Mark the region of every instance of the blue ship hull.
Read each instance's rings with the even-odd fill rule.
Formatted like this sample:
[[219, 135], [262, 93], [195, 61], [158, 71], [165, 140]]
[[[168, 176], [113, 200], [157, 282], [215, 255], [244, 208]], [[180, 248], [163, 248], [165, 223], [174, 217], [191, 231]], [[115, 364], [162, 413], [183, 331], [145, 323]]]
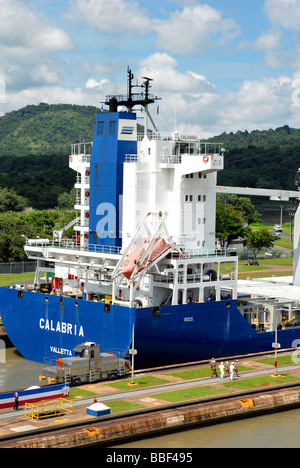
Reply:
[[[236, 301], [224, 302], [212, 302], [161, 307], [160, 312], [153, 314], [152, 308], [132, 309], [111, 304], [110, 311], [106, 311], [103, 303], [66, 298], [25, 291], [19, 292], [13, 289], [0, 288], [0, 310], [6, 332], [14, 345], [26, 359], [43, 363], [45, 356], [70, 355], [76, 345], [85, 341], [93, 341], [100, 344], [102, 351], [120, 351], [121, 357], [126, 354], [131, 344], [133, 323], [135, 327], [135, 347], [138, 353], [134, 362], [139, 368], [178, 363], [259, 352], [272, 350], [272, 344], [275, 340], [275, 333], [257, 333], [239, 312]], [[283, 349], [297, 346], [294, 341], [300, 339], [300, 328], [278, 330], [278, 341]]]

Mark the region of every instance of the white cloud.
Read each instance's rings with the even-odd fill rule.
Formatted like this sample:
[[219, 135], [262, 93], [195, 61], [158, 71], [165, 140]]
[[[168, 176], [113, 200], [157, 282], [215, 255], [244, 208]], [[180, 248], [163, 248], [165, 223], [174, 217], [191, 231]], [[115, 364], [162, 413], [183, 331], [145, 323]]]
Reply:
[[130, 0], [71, 0], [67, 14], [68, 18], [78, 20], [84, 20], [101, 31], [109, 33], [132, 34], [144, 34], [149, 31], [150, 21], [146, 14], [145, 9], [140, 9], [138, 2]]
[[108, 83], [108, 80], [106, 79], [101, 80], [98, 82], [94, 79], [91, 78], [86, 82], [85, 87], [87, 89], [93, 89], [102, 90], [104, 86]]
[[300, 4], [299, 0], [265, 0], [264, 9], [267, 16], [270, 22], [275, 25], [278, 25], [288, 30], [300, 31]]
[[11, 52], [13, 53], [20, 52], [20, 54], [26, 51], [31, 52], [43, 50], [43, 52], [48, 51], [54, 51], [71, 49], [73, 45], [69, 36], [61, 29], [50, 25], [45, 17], [32, 6], [29, 2], [20, 0], [0, 0], [0, 8], [1, 12], [0, 19], [0, 46], [7, 48], [7, 55]]
[[183, 73], [178, 71], [179, 66], [176, 60], [167, 54], [156, 53], [141, 62], [138, 76], [150, 76], [154, 78], [153, 87], [158, 96], [162, 98], [160, 104], [159, 127], [161, 131], [172, 131], [175, 127], [184, 132], [197, 133], [203, 138], [219, 134], [224, 131], [228, 132], [247, 129], [251, 131], [257, 128], [264, 129], [275, 128], [287, 124], [295, 127], [300, 126], [300, 105], [295, 106], [293, 102], [293, 96], [296, 92], [300, 94], [295, 88], [295, 81], [293, 76], [281, 76], [277, 78], [265, 78], [261, 80], [245, 80], [236, 91], [229, 92], [223, 96], [218, 91], [216, 87], [203, 76], [191, 71]]
[[41, 84], [58, 82], [59, 78], [57, 67], [53, 65], [54, 54], [58, 51], [68, 50], [72, 49], [73, 45], [71, 38], [61, 29], [51, 25], [46, 17], [35, 9], [32, 4], [27, 1], [21, 0], [0, 0], [0, 7], [1, 11], [0, 20], [0, 53], [1, 59], [0, 70], [6, 82], [7, 89], [12, 88], [18, 89], [31, 84], [36, 84], [39, 80]]
[[153, 78], [155, 83], [155, 88], [161, 91], [174, 92], [176, 93], [181, 92], [186, 93], [215, 92], [215, 86], [207, 81], [204, 76], [188, 70], [186, 73], [181, 73], [177, 70], [179, 66], [177, 61], [167, 53], [161, 53], [157, 52], [148, 57], [141, 62], [140, 65], [139, 75], [144, 76], [149, 76]]
[[263, 34], [254, 42], [254, 48], [258, 49], [259, 50], [264, 50], [268, 51], [276, 49], [280, 46], [280, 33], [278, 32], [267, 32]]
[[211, 49], [224, 45], [227, 41], [231, 41], [240, 32], [239, 28], [233, 19], [224, 19], [220, 12], [206, 4], [191, 6], [187, 6], [180, 11], [172, 12], [168, 20], [155, 20], [153, 26], [158, 36], [157, 45], [161, 48], [173, 53], [189, 54], [198, 53], [204, 53]]

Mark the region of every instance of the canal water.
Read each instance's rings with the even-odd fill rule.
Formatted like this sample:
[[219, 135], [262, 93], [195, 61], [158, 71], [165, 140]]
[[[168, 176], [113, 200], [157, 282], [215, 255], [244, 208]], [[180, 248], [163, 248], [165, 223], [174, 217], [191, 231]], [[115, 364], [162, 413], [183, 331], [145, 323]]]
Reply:
[[26, 388], [35, 385], [41, 385], [39, 381], [39, 376], [42, 372], [43, 366], [42, 364], [26, 360], [18, 352], [15, 348], [7, 348], [4, 353], [1, 353], [0, 368], [0, 392], [4, 392], [21, 388]]
[[194, 449], [199, 448], [299, 448], [300, 409], [289, 411], [221, 424], [166, 435], [138, 441], [116, 446], [115, 448], [166, 448], [176, 450], [192, 448]]
[[[171, 449], [204, 448], [298, 448], [300, 444], [299, 439], [300, 417], [300, 409], [263, 416], [185, 431], [147, 439], [118, 446], [124, 448], [167, 448]], [[35, 385], [40, 385], [39, 378], [44, 365], [26, 360], [13, 347], [6, 350], [5, 362], [0, 364], [0, 391], [2, 392]]]

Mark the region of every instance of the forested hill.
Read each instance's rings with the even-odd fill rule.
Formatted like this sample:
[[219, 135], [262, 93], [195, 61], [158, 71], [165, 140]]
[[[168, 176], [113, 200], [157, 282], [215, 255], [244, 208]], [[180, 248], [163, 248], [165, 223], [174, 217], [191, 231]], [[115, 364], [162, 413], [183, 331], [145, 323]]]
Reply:
[[[36, 106], [31, 104], [17, 111], [11, 112], [0, 118], [0, 187], [13, 188], [18, 194], [28, 198], [30, 206], [40, 209], [53, 208], [57, 206], [57, 198], [61, 193], [70, 191], [75, 181], [75, 172], [68, 168], [68, 156], [70, 152], [70, 145], [77, 142], [92, 141], [95, 119], [96, 107], [63, 104], [53, 105], [42, 103]], [[294, 189], [294, 179], [296, 171], [300, 165], [300, 130], [291, 128], [286, 125], [276, 129], [248, 132], [224, 133], [209, 140], [222, 142], [225, 149], [225, 170], [218, 174], [218, 183], [223, 185], [289, 189]]]
[[35, 155], [39, 156], [63, 154], [68, 155], [70, 152], [70, 144], [82, 141], [92, 141], [93, 136], [96, 108], [92, 106], [84, 106], [63, 104], [53, 105], [42, 103], [36, 106], [31, 104], [17, 111], [11, 112], [0, 118], [0, 157], [5, 156], [20, 156]]
[[228, 134], [224, 133], [209, 140], [221, 142], [226, 150], [225, 155], [225, 170], [218, 174], [218, 183], [224, 185], [276, 189], [285, 189], [296, 190], [294, 183], [296, 171], [300, 166], [300, 130], [285, 125], [276, 129], [248, 131], [232, 133]]

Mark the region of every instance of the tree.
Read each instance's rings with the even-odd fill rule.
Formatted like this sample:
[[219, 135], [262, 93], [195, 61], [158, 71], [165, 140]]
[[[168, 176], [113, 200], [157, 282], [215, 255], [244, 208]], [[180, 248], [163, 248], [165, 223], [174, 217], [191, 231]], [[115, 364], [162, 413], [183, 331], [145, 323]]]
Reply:
[[0, 213], [0, 262], [26, 261], [27, 257], [24, 250], [25, 238], [23, 237], [35, 237], [38, 233], [34, 227], [26, 222], [24, 219], [20, 218], [18, 214], [14, 213]]
[[28, 204], [28, 202], [25, 198], [21, 196], [16, 194], [16, 193], [13, 189], [3, 188], [1, 189], [0, 190], [0, 212], [9, 212], [7, 211], [19, 212], [23, 211]]
[[235, 210], [231, 204], [227, 204], [225, 207], [221, 202], [217, 202], [216, 207], [216, 236], [220, 243], [221, 247], [226, 248], [230, 244], [232, 240], [240, 236], [244, 236], [246, 224], [241, 212]]
[[58, 196], [58, 203], [59, 209], [62, 209], [73, 210], [76, 200], [76, 193], [75, 188], [73, 188], [70, 193], [66, 192], [63, 193]]
[[255, 208], [251, 201], [248, 197], [242, 197], [235, 195], [237, 194], [233, 194], [229, 196], [229, 203], [233, 205], [234, 208], [242, 213], [243, 217], [248, 224], [256, 223], [260, 223], [261, 221], [261, 215]]
[[258, 253], [264, 248], [269, 248], [273, 247], [274, 243], [274, 237], [265, 229], [261, 229], [257, 231], [249, 231], [247, 235], [246, 244], [246, 245], [250, 247], [250, 248], [253, 253], [254, 258], [256, 259]]

